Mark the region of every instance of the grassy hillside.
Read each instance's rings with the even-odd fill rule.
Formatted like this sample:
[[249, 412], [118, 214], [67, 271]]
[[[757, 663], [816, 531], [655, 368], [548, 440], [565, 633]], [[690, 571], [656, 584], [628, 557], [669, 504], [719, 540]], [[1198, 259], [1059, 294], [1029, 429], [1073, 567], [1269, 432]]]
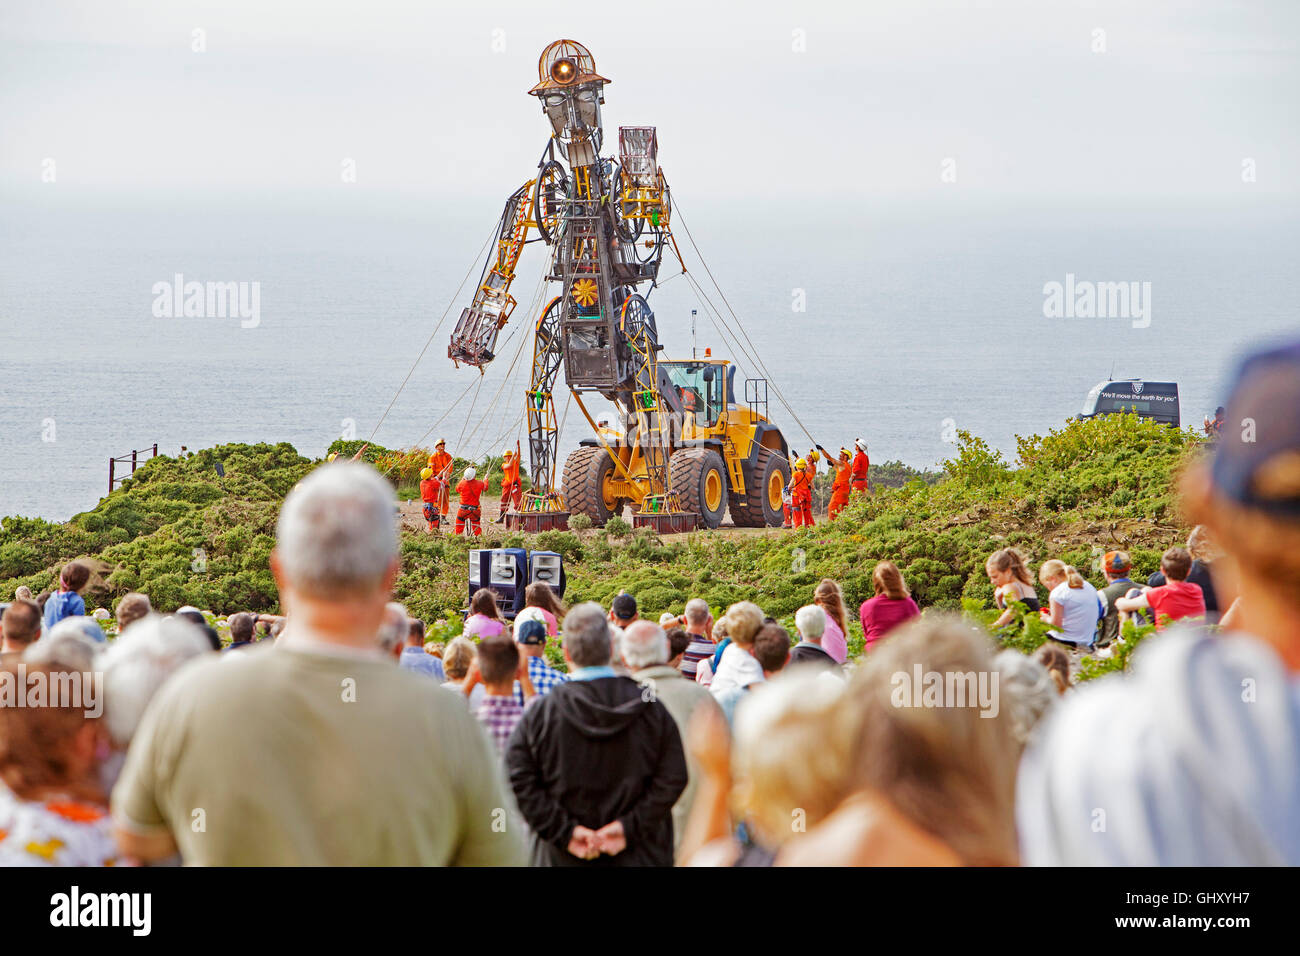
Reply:
[[[1017, 461], [1007, 462], [978, 438], [963, 432], [941, 475], [911, 471], [893, 461], [881, 467], [874, 496], [852, 503], [838, 520], [796, 532], [700, 532], [665, 541], [644, 529], [633, 534], [622, 521], [605, 529], [508, 536], [499, 527], [487, 526], [482, 546], [524, 546], [562, 552], [567, 560], [570, 603], [591, 598], [607, 604], [621, 589], [636, 595], [645, 616], [681, 609], [688, 597], [703, 596], [717, 612], [735, 600], [756, 599], [770, 614], [788, 622], [823, 576], [840, 580], [852, 613], [872, 593], [871, 572], [879, 558], [897, 562], [921, 606], [965, 610], [977, 617], [992, 599], [983, 561], [997, 547], [1018, 546], [1036, 564], [1052, 556], [1073, 564], [1100, 587], [1099, 556], [1113, 547], [1129, 550], [1142, 576], [1157, 568], [1160, 551], [1187, 536], [1175, 502], [1176, 471], [1199, 442], [1191, 435], [1127, 416], [1070, 423], [1045, 435], [1018, 439]], [[0, 594], [7, 598], [20, 583], [39, 591], [52, 586], [58, 564], [73, 558], [88, 557], [98, 571], [86, 596], [88, 605], [109, 607], [128, 590], [146, 590], [161, 610], [189, 603], [219, 611], [278, 609], [278, 597], [267, 566], [279, 504], [292, 485], [318, 464], [284, 444], [223, 445], [179, 458], [156, 457], [93, 509], [63, 524], [9, 517], [0, 526]], [[454, 619], [464, 602], [468, 541], [406, 531], [397, 597], [426, 620]], [[406, 453], [370, 446], [364, 455], [409, 494], [427, 450]], [[1043, 640], [1037, 620], [1029, 620], [1001, 635], [1007, 643], [1029, 649]], [[354, 441], [331, 448], [349, 458], [361, 444]], [[860, 627], [852, 624], [851, 644], [861, 645]], [[499, 490], [499, 463], [492, 463], [491, 476]]]

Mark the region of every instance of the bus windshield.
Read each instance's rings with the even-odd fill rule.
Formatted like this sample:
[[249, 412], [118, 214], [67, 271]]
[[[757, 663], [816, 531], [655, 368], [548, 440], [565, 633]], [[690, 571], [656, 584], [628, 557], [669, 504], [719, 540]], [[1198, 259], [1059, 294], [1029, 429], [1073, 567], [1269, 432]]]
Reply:
[[1086, 398], [1083, 406], [1082, 413], [1085, 416], [1091, 416], [1095, 414], [1097, 410], [1098, 399], [1104, 388], [1105, 382], [1091, 389]]

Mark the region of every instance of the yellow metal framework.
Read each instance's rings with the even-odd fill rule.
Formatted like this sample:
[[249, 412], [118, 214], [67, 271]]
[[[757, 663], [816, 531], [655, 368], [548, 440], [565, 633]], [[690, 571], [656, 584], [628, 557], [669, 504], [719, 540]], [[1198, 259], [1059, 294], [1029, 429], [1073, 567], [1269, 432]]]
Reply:
[[533, 364], [526, 404], [531, 460], [537, 472], [533, 475], [534, 487], [521, 498], [521, 512], [551, 512], [568, 510], [563, 495], [555, 486], [556, 463], [554, 457], [558, 442], [558, 430], [552, 388], [559, 364], [561, 353], [555, 338], [555, 330], [547, 324], [548, 315], [552, 317], [560, 300], [558, 296], [551, 300], [538, 316], [534, 331]]
[[659, 170], [652, 185], [639, 185], [625, 172], [621, 173], [622, 183], [622, 218], [630, 222], [643, 221], [648, 225], [660, 228], [665, 231], [669, 229], [671, 214], [671, 204], [668, 198], [668, 187], [662, 170]]
[[498, 240], [496, 261], [486, 276], [475, 297], [474, 306], [487, 311], [499, 311], [498, 328], [505, 325], [517, 303], [514, 297], [509, 294], [509, 288], [515, 277], [515, 271], [530, 228], [535, 228], [535, 221], [531, 198], [531, 192], [536, 180], [529, 180], [519, 191], [526, 199], [517, 204], [514, 217], [508, 228]]

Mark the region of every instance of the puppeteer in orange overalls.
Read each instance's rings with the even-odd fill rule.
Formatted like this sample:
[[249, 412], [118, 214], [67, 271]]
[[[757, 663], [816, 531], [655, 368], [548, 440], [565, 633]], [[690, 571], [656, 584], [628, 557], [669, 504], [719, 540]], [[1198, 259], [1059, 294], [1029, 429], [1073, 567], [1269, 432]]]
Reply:
[[428, 463], [433, 472], [432, 479], [440, 485], [438, 505], [439, 515], [447, 515], [450, 511], [449, 502], [450, 488], [453, 464], [453, 458], [446, 450], [446, 439], [440, 439], [435, 447], [435, 452], [429, 456]]
[[867, 454], [867, 443], [860, 438], [855, 441], [856, 452], [853, 460], [850, 483], [852, 494], [864, 494], [869, 493], [869, 458]]
[[520, 465], [519, 442], [513, 452], [509, 450], [504, 451], [502, 466], [503, 474], [502, 493], [500, 503], [500, 512], [503, 523], [507, 512], [511, 509], [519, 511], [522, 499], [522, 486], [520, 478]]
[[832, 483], [831, 496], [828, 507], [828, 518], [833, 520], [849, 501], [851, 473], [851, 458], [850, 453], [847, 449], [841, 448], [838, 459], [830, 462], [836, 473]]
[[812, 503], [812, 479], [809, 474], [807, 461], [801, 457], [795, 463], [790, 486], [793, 527], [797, 529], [804, 526], [812, 527], [813, 523], [811, 507]]
[[467, 523], [475, 536], [482, 536], [480, 497], [487, 484], [476, 479], [476, 470], [472, 467], [466, 469], [463, 480], [456, 486], [459, 501], [454, 530], [457, 535], [462, 534]]
[[433, 472], [432, 468], [426, 466], [421, 472], [420, 492], [423, 505], [423, 512], [427, 525], [427, 530], [432, 533], [436, 528], [441, 526], [441, 512], [439, 508], [439, 501], [441, 494], [441, 484], [432, 478]]

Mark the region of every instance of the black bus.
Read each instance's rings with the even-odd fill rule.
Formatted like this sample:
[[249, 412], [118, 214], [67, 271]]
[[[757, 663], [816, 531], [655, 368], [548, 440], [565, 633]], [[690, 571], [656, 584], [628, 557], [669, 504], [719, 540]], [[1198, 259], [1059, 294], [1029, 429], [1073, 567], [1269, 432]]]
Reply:
[[1142, 417], [1175, 427], [1180, 427], [1180, 409], [1177, 383], [1168, 382], [1148, 382], [1137, 379], [1118, 381], [1104, 381], [1095, 386], [1088, 394], [1080, 418], [1091, 418], [1096, 416], [1124, 412], [1133, 412]]

